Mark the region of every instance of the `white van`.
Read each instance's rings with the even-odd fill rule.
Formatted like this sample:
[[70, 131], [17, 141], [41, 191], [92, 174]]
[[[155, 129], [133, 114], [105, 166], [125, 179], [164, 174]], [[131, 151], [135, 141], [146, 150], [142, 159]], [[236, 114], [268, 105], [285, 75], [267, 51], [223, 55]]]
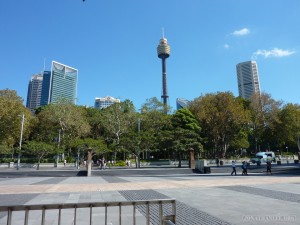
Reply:
[[256, 163], [261, 164], [259, 163], [264, 162], [271, 161], [276, 162], [275, 153], [270, 151], [268, 152], [259, 152], [257, 153], [255, 158], [251, 158], [251, 162], [254, 163]]

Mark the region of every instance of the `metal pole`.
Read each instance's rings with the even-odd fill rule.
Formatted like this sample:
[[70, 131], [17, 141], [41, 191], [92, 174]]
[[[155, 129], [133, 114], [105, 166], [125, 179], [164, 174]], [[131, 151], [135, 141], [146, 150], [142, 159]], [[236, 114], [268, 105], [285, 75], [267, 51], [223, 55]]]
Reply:
[[12, 219], [12, 209], [10, 208], [8, 209], [7, 218], [7, 225], [11, 225]]
[[107, 225], [107, 204], [105, 204], [105, 225]]
[[161, 200], [159, 203], [159, 222], [160, 220], [159, 224], [162, 225], [163, 225], [163, 206]]
[[148, 201], [146, 204], [146, 224], [149, 225], [150, 225], [150, 205]]
[[133, 207], [133, 225], [136, 225], [136, 206], [134, 202]]
[[45, 210], [47, 209], [43, 208], [42, 211], [42, 218], [41, 225], [45, 225]]
[[58, 129], [58, 133], [59, 131], [58, 136], [58, 144], [57, 142], [58, 146], [58, 150], [56, 158], [56, 167], [58, 167], [58, 162], [59, 154], [60, 142], [61, 140], [60, 139], [61, 129]]
[[92, 213], [93, 205], [90, 205], [90, 225], [92, 225]]
[[24, 225], [28, 225], [29, 211], [29, 209], [26, 209], [25, 214], [25, 218]]
[[119, 225], [122, 225], [121, 214], [122, 213], [121, 202], [119, 205]]
[[20, 140], [19, 147], [18, 159], [17, 164], [17, 170], [19, 170], [20, 166], [21, 149], [22, 143], [23, 130], [24, 126], [24, 121], [25, 117], [23, 113], [22, 115], [22, 119], [21, 128]]
[[77, 152], [77, 169], [79, 169], [79, 157], [80, 159], [79, 153], [80, 155], [79, 151], [80, 149], [78, 147]]

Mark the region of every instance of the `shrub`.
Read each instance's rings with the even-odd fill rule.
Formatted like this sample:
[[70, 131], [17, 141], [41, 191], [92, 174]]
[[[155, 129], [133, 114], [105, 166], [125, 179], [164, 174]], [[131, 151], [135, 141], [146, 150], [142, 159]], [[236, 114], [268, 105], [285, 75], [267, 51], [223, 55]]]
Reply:
[[126, 163], [123, 161], [118, 161], [113, 164], [115, 165], [110, 164], [109, 166], [126, 166]]

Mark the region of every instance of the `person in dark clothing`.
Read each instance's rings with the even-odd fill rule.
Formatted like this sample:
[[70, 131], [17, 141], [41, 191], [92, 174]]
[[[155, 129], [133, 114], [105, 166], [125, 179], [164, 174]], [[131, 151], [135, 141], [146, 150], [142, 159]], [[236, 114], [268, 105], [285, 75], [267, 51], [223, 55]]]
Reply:
[[242, 175], [248, 175], [247, 172], [247, 163], [244, 161], [243, 160], [242, 166], [243, 172], [242, 170]]
[[271, 168], [271, 161], [267, 161], [267, 176], [269, 172], [271, 176], [272, 175]]
[[216, 163], [219, 168], [219, 163], [220, 163], [219, 159], [217, 157], [216, 162]]

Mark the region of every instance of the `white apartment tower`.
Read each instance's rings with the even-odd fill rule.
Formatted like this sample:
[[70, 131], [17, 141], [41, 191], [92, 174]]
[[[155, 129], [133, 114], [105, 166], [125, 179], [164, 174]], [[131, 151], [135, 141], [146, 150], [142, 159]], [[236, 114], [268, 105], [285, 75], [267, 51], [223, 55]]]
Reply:
[[111, 105], [115, 103], [120, 103], [120, 99], [118, 99], [108, 96], [107, 96], [103, 98], [95, 98], [95, 103], [94, 107], [100, 109], [106, 108]]
[[258, 69], [256, 61], [248, 61], [237, 64], [236, 68], [237, 70], [238, 87], [239, 91], [239, 96], [248, 99], [255, 93], [260, 93], [260, 86], [259, 82]]

